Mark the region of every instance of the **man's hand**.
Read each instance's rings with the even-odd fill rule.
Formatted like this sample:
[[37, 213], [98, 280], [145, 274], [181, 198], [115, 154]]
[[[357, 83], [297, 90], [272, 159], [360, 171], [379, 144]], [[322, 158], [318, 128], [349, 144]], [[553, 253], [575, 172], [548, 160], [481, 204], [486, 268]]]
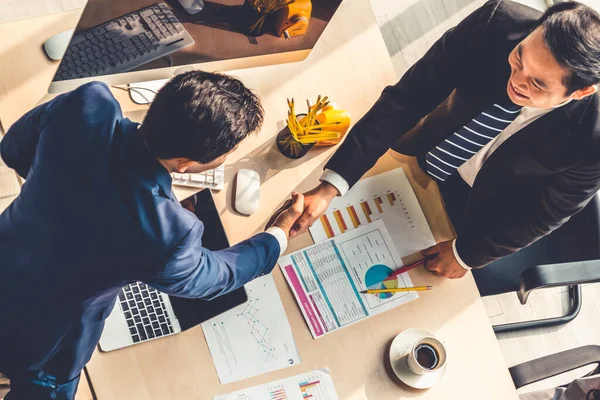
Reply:
[[267, 228], [270, 226], [279, 227], [284, 231], [288, 238], [290, 238], [290, 232], [295, 223], [302, 213], [304, 209], [305, 204], [303, 195], [298, 193], [292, 193], [291, 205], [289, 201], [283, 206], [287, 209], [280, 208], [275, 214], [268, 223]]
[[319, 217], [325, 213], [332, 199], [340, 193], [338, 191], [334, 186], [327, 182], [323, 181], [322, 183], [312, 190], [304, 194], [304, 206], [302, 215], [294, 225], [290, 233], [290, 237], [293, 237], [305, 232]]
[[435, 245], [420, 252], [425, 258], [424, 268], [436, 275], [452, 279], [462, 278], [468, 271], [460, 265], [455, 256], [453, 250], [452, 241], [447, 241]]

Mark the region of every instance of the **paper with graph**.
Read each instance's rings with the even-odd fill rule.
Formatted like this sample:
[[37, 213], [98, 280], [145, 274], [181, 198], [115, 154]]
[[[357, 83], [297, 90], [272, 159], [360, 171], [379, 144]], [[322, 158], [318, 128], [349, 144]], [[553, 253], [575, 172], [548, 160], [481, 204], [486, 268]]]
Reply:
[[224, 384], [247, 378], [290, 366], [300, 364], [300, 358], [293, 338], [291, 329], [271, 274], [259, 278], [245, 285], [249, 301], [203, 323], [202, 327], [220, 382]]
[[333, 382], [328, 370], [316, 370], [311, 372], [253, 387], [225, 395], [216, 396], [212, 400], [318, 400], [338, 400]]
[[315, 243], [319, 243], [340, 234], [379, 219], [383, 219], [393, 241], [401, 257], [409, 255], [434, 245], [435, 241], [426, 219], [409, 182], [402, 168], [398, 168], [360, 181], [342, 197], [337, 198], [332, 201], [328, 210], [309, 230]]
[[413, 291], [396, 293], [364, 294], [359, 292], [368, 289], [379, 289], [395, 287], [411, 287], [412, 283], [407, 273], [400, 274], [396, 280], [383, 281], [403, 264], [382, 219], [337, 235], [326, 241], [306, 248], [279, 259], [279, 264], [294, 294], [314, 338], [320, 337], [328, 333], [376, 314], [383, 312], [417, 298], [417, 293]]

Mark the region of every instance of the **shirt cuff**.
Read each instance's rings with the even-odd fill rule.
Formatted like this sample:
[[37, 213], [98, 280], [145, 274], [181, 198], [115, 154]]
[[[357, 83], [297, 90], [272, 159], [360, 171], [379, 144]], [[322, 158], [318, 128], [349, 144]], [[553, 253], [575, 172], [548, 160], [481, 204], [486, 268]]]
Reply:
[[455, 257], [458, 262], [463, 268], [467, 270], [470, 270], [473, 269], [466, 264], [465, 264], [458, 254], [456, 246], [456, 243], [457, 239], [454, 239], [452, 242], [452, 246]]
[[[7, 167], [6, 163], [3, 161], [2, 157], [2, 153], [0, 150], [0, 167]], [[3, 137], [1, 129], [0, 131], [0, 145]]]
[[342, 197], [349, 189], [349, 185], [347, 181], [342, 176], [335, 172], [326, 168], [320, 178], [321, 181], [325, 181], [329, 183], [334, 186]]
[[285, 233], [281, 228], [272, 226], [268, 228], [265, 232], [270, 234], [275, 237], [278, 242], [279, 242], [280, 248], [280, 256], [286, 251], [288, 243], [288, 239], [286, 234]]

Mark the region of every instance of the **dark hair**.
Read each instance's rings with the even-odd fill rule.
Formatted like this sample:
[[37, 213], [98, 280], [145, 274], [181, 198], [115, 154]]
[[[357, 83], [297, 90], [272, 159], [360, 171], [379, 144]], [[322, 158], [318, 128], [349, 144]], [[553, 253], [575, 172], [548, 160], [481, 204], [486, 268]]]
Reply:
[[570, 75], [563, 82], [568, 94], [580, 89], [591, 86], [600, 82], [600, 15], [590, 7], [577, 2], [568, 1], [556, 4], [547, 9], [538, 22], [538, 26], [542, 26], [544, 41], [559, 64], [570, 71]]
[[157, 94], [147, 113], [140, 130], [147, 146], [154, 156], [161, 159], [186, 158], [203, 163], [208, 163], [229, 152], [247, 136], [259, 130], [262, 124], [264, 111], [257, 96], [238, 79], [222, 74], [199, 71], [192, 71], [174, 77]]

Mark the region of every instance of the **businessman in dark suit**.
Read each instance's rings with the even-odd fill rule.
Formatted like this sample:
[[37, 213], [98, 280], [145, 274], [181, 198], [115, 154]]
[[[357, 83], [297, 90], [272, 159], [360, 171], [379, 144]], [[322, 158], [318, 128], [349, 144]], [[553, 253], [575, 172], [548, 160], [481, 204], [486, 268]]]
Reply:
[[0, 370], [11, 379], [11, 390], [5, 399], [72, 399], [76, 390], [80, 372], [92, 354], [121, 287], [139, 280], [173, 296], [209, 299], [227, 293], [264, 274], [270, 273], [287, 244], [289, 229], [302, 211], [302, 195], [296, 195], [296, 204], [278, 219], [272, 228], [225, 250], [212, 252], [202, 247], [203, 223], [191, 212], [183, 208], [172, 193], [170, 172], [191, 173], [212, 169], [221, 164], [243, 139], [260, 128], [264, 113], [257, 97], [238, 80], [227, 76], [196, 71], [175, 77], [158, 94], [141, 126], [123, 117], [119, 105], [105, 84], [90, 83], [34, 109], [13, 125], [0, 144], [0, 154], [4, 162], [26, 180], [20, 195], [0, 216]]
[[319, 186], [305, 195], [305, 211], [293, 229], [292, 236], [310, 226], [326, 209], [332, 198], [345, 192], [390, 148], [407, 155], [416, 156], [422, 169], [439, 185], [446, 208], [457, 233], [457, 239], [439, 244], [423, 252], [428, 258], [425, 267], [432, 272], [451, 278], [463, 277], [469, 268], [480, 268], [528, 246], [558, 228], [586, 206], [590, 199], [600, 188], [600, 107], [597, 85], [600, 80], [600, 19], [597, 13], [585, 5], [573, 2], [559, 3], [542, 14], [528, 7], [506, 0], [494, 0], [488, 2], [442, 36], [414, 66], [410, 68], [396, 85], [388, 87], [370, 111], [355, 125], [345, 141], [327, 164]]

